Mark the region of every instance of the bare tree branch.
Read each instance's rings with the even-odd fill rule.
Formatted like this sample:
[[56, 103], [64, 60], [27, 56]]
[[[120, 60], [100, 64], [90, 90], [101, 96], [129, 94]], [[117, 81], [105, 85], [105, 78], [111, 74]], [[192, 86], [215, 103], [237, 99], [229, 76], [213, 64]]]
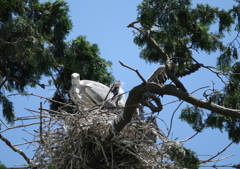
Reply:
[[69, 106], [70, 107], [75, 107], [73, 108], [77, 107], [75, 106], [61, 102], [59, 102], [55, 100], [41, 96], [31, 93], [18, 93], [16, 94], [11, 94], [7, 96], [9, 97], [10, 96], [23, 95], [30, 95], [38, 97], [43, 98], [50, 101], [55, 102], [60, 104]]
[[126, 65], [120, 61], [119, 61], [121, 65], [125, 67], [130, 69], [131, 70], [135, 71], [139, 77], [140, 77], [144, 84], [145, 83], [146, 85], [147, 82], [142, 76], [137, 69], [134, 69]]
[[31, 161], [30, 160], [23, 151], [13, 146], [10, 141], [6, 139], [6, 138], [1, 135], [3, 134], [0, 134], [0, 138], [3, 142], [7, 143], [5, 144], [7, 145], [14, 151], [18, 153], [25, 159], [28, 164], [31, 164]]
[[223, 150], [219, 152], [214, 156], [207, 160], [202, 161], [202, 163], [205, 163], [210, 161], [222, 153], [235, 142], [231, 142], [230, 144], [226, 146]]
[[50, 85], [41, 84], [38, 82], [34, 80], [30, 79], [26, 80], [27, 79], [17, 79], [8, 75], [9, 74], [5, 74], [0, 71], [0, 73], [2, 77], [6, 77], [5, 81], [6, 80], [12, 80], [18, 83], [18, 84], [22, 84], [22, 82], [28, 82], [33, 83], [39, 86], [44, 89], [45, 89], [45, 86], [49, 86]]
[[[171, 131], [173, 121], [173, 117], [174, 117], [176, 111], [177, 111], [184, 101], [181, 101], [181, 102], [178, 106], [174, 111], [171, 118], [170, 127], [169, 131], [167, 136], [169, 136]], [[209, 87], [210, 86], [204, 86], [206, 87], [202, 87], [193, 91], [191, 94], [192, 94], [201, 89]], [[195, 135], [190, 138], [192, 138], [196, 135], [195, 133]], [[179, 101], [179, 100], [178, 99], [178, 101]]]

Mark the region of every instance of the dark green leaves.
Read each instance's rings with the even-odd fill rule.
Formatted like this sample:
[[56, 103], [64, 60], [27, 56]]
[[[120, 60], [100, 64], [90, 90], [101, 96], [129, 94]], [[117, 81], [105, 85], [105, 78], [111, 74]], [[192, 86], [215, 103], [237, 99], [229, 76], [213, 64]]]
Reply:
[[[100, 57], [100, 50], [96, 44], [92, 44], [86, 40], [86, 36], [78, 36], [75, 40], [66, 43], [63, 49], [66, 52], [58, 54], [60, 60], [58, 61], [65, 66], [56, 66], [56, 76], [54, 84], [58, 88], [54, 95], [53, 99], [61, 102], [68, 103], [72, 101], [68, 99], [68, 91], [71, 86], [71, 74], [75, 72], [79, 73], [82, 79], [89, 79], [93, 80], [98, 81], [107, 85], [109, 85], [114, 79], [110, 72], [108, 72], [108, 69], [111, 68], [111, 62], [105, 60]], [[51, 102], [50, 107], [54, 110], [59, 110], [57, 109], [63, 105], [57, 103]], [[69, 110], [66, 111], [70, 112]]]
[[[66, 37], [72, 28], [72, 23], [68, 14], [69, 10], [67, 2], [63, 0], [57, 0], [53, 2], [47, 1], [39, 4], [38, 0], [15, 0], [11, 1], [0, 1], [0, 75], [2, 84], [1, 87], [6, 86], [6, 90], [9, 92], [17, 91], [18, 92], [25, 92], [26, 87], [34, 87], [38, 84], [44, 89], [44, 85], [39, 84], [39, 82], [42, 76], [52, 77], [57, 89], [53, 98], [66, 102], [67, 98], [67, 90], [69, 90], [70, 84], [70, 77], [71, 73], [76, 72], [81, 73], [83, 78], [91, 79], [108, 84], [113, 80], [111, 73], [109, 73], [107, 68], [111, 66], [111, 63], [101, 58], [100, 57], [98, 46], [94, 44], [93, 45], [88, 42], [85, 37], [79, 37], [72, 42], [65, 42]], [[14, 116], [11, 102], [5, 96], [1, 96], [1, 100], [4, 110], [4, 116], [10, 123]], [[51, 105], [55, 108], [59, 106]]]
[[226, 131], [228, 134], [229, 139], [236, 143], [239, 143], [240, 141], [240, 121], [239, 119], [223, 116], [216, 113], [212, 112], [209, 117], [207, 121], [206, 122], [206, 127], [210, 127], [214, 129], [216, 128], [220, 130], [221, 131]]
[[7, 169], [7, 167], [3, 164], [2, 164], [0, 160], [0, 169]]
[[232, 16], [228, 11], [222, 10], [217, 13], [218, 14], [219, 22], [219, 32], [223, 33], [222, 32], [224, 31], [231, 32], [231, 25], [235, 22], [233, 17]]
[[2, 106], [2, 110], [3, 116], [9, 123], [13, 124], [13, 121], [15, 116], [14, 112], [13, 103], [9, 100], [8, 99], [6, 96], [5, 97], [1, 91], [0, 93], [0, 103]]
[[187, 106], [184, 110], [183, 108], [181, 114], [179, 118], [182, 120], [186, 121], [195, 131], [200, 132], [201, 132], [204, 127], [203, 117], [204, 113], [202, 109], [198, 107], [194, 106], [191, 107]]
[[[223, 74], [227, 76], [229, 82], [224, 88], [222, 92], [216, 92], [211, 97], [213, 102], [223, 106], [235, 109], [240, 109], [240, 74], [239, 76], [240, 70], [239, 62], [235, 62], [238, 58], [240, 21], [240, 9], [239, 0], [237, 5], [233, 5], [232, 9], [223, 9], [205, 4], [200, 3], [192, 5], [190, 0], [164, 0], [160, 1], [154, 0], [144, 0], [138, 7], [138, 15], [137, 20], [140, 21], [140, 30], [138, 34], [135, 34], [134, 42], [143, 49], [141, 50], [140, 57], [149, 62], [164, 64], [164, 60], [163, 59], [148, 42], [146, 36], [151, 36], [165, 54], [169, 57], [172, 64], [177, 64], [178, 69], [185, 69], [187, 65], [198, 59], [193, 56], [194, 52], [192, 51], [201, 51], [211, 56], [212, 53], [219, 52], [220, 54], [217, 60], [217, 67], [219, 71], [224, 71]], [[194, 130], [200, 132], [205, 128], [209, 127], [216, 128], [227, 131], [230, 139], [237, 143], [240, 141], [239, 123], [239, 119], [235, 119], [221, 116], [213, 112], [207, 118], [202, 109], [194, 106], [188, 106], [184, 109], [182, 111], [180, 118], [190, 124]], [[232, 32], [231, 28], [235, 28], [233, 34], [237, 33], [228, 45], [222, 40]]]
[[[226, 32], [229, 33], [232, 26], [237, 22], [233, 19], [239, 16], [239, 6], [236, 6], [229, 10], [221, 10], [217, 7], [213, 7], [207, 4], [197, 4], [195, 8], [189, 0], [166, 0], [162, 1], [152, 0], [144, 0], [138, 7], [138, 19], [141, 24], [143, 32], [149, 30], [154, 30], [151, 35], [158, 44], [170, 58], [179, 58], [177, 59], [172, 59], [173, 63], [184, 64], [179, 61], [184, 58], [188, 63], [192, 62], [191, 59], [193, 57], [192, 50], [197, 51], [201, 50], [209, 54], [210, 54], [219, 50], [221, 53], [218, 64], [222, 66], [230, 63], [232, 59], [238, 58], [236, 48], [231, 47], [229, 48], [225, 47], [222, 40], [224, 37]], [[145, 39], [143, 33], [140, 33], [135, 36], [134, 42], [142, 48], [142, 51], [140, 57], [151, 63], [152, 62], [159, 62], [163, 64], [162, 58], [151, 49]], [[210, 30], [214, 27], [218, 26], [218, 30], [213, 33]], [[222, 58], [223, 58], [223, 62], [221, 63]], [[238, 20], [237, 24], [239, 24]]]
[[[226, 131], [228, 134], [229, 139], [235, 142], [235, 143], [239, 143], [240, 141], [240, 120], [238, 119], [220, 115], [214, 112], [211, 112], [208, 116], [204, 116], [204, 110], [195, 106], [190, 107], [188, 106], [184, 109], [183, 109], [179, 118], [182, 120], [187, 122], [195, 131], [200, 132], [204, 129], [209, 128], [209, 127], [213, 129], [219, 129], [221, 132]], [[238, 89], [236, 94], [230, 94], [229, 92], [223, 93], [217, 92], [211, 97], [213, 102], [219, 105], [236, 109], [240, 109], [240, 105], [239, 102], [240, 98], [238, 92], [239, 94], [239, 89]]]

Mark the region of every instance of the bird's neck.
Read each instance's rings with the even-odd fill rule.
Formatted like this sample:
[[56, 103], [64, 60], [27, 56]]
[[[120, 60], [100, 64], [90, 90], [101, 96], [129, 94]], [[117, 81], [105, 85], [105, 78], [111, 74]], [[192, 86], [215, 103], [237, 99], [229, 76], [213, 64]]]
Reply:
[[79, 80], [72, 80], [72, 85], [75, 86], [79, 86], [81, 83], [81, 81]]

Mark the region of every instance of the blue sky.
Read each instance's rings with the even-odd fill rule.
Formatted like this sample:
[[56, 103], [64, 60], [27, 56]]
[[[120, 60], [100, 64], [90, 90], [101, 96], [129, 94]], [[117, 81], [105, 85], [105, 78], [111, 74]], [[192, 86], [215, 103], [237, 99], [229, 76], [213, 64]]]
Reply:
[[[101, 57], [113, 63], [112, 72], [116, 80], [120, 80], [124, 83], [123, 90], [128, 91], [138, 84], [142, 83], [141, 79], [132, 71], [120, 65], [119, 60], [132, 67], [139, 70], [143, 77], [147, 79], [160, 65], [156, 64], [150, 64], [139, 58], [140, 49], [133, 42], [133, 36], [132, 29], [125, 27], [130, 23], [136, 20], [137, 14], [136, 7], [142, 1], [138, 0], [133, 0], [109, 1], [105, 0], [97, 1], [90, 0], [84, 1], [68, 0], [70, 8], [70, 15], [74, 26], [67, 40], [71, 40], [80, 35], [86, 35], [89, 42], [98, 44], [101, 53]], [[189, 141], [184, 143], [186, 147], [191, 149], [197, 153], [203, 161], [207, 159], [216, 154], [224, 148], [230, 143], [226, 133], [221, 133], [220, 131], [208, 129], [199, 134]], [[208, 70], [201, 68], [199, 71], [189, 76], [180, 79], [183, 83], [189, 92], [191, 92], [203, 86], [212, 86], [212, 82], [216, 83], [214, 87], [220, 90], [223, 86], [221, 80]], [[9, 98], [14, 101], [15, 111], [18, 116], [32, 115], [23, 108], [37, 110], [41, 102], [45, 100], [31, 96], [31, 97], [14, 96]], [[188, 124], [177, 119], [182, 109], [187, 105], [183, 104], [175, 114], [173, 122], [173, 126], [171, 136], [172, 139], [183, 140], [195, 134]], [[8, 167], [12, 167], [16, 164], [21, 164], [26, 163], [24, 159], [19, 154], [14, 152], [0, 140], [0, 160]], [[240, 163], [240, 150], [238, 145], [233, 145], [217, 158], [221, 158], [234, 153], [237, 156], [228, 158], [215, 165], [226, 164], [233, 164]], [[30, 142], [31, 136], [21, 129], [3, 132], [3, 136], [8, 138], [14, 145], [25, 141], [21, 138], [27, 138]], [[201, 52], [195, 53], [194, 57], [200, 62], [210, 66], [215, 66], [218, 53], [209, 55]], [[166, 122], [168, 126], [173, 112], [180, 102], [176, 104], [171, 104], [164, 107], [159, 116], [162, 119]], [[30, 89], [29, 92], [46, 97], [51, 97], [54, 91], [54, 85], [43, 90], [42, 88]], [[215, 6], [219, 5], [221, 9], [231, 7], [231, 1], [222, 0], [214, 1], [210, 1], [194, 0], [193, 3], [207, 2]], [[20, 146], [19, 148], [26, 152], [29, 157], [33, 156], [32, 147], [26, 150], [27, 146]], [[164, 104], [177, 99], [169, 96], [162, 99], [162, 103]], [[200, 90], [193, 95], [203, 99], [202, 95], [205, 90]], [[159, 121], [159, 126], [163, 131], [167, 131], [165, 125]], [[226, 39], [226, 43], [231, 41], [234, 37], [234, 34]], [[29, 127], [27, 129], [29, 132], [35, 128]], [[43, 83], [47, 84], [47, 79], [43, 79]], [[46, 103], [43, 107], [48, 108]], [[17, 125], [22, 124], [18, 121]], [[2, 130], [5, 128], [2, 125]]]

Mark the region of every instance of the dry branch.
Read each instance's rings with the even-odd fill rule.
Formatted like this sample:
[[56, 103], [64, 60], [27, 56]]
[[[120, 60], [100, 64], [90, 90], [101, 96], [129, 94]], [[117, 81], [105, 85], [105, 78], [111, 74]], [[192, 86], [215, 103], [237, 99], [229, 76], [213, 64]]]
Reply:
[[30, 160], [23, 151], [19, 149], [12, 145], [10, 141], [4, 137], [3, 138], [2, 134], [0, 134], [0, 139], [4, 142], [5, 142], [7, 146], [8, 146], [14, 151], [18, 153], [25, 159], [28, 164], [31, 164], [31, 161]]
[[[234, 142], [231, 142], [230, 144], [226, 146], [223, 150], [219, 152], [214, 156], [207, 160], [202, 161], [202, 163], [204, 163], [212, 161], [212, 159], [213, 159], [221, 154], [225, 151], [226, 151], [227, 148], [231, 146]], [[226, 156], [226, 158], [227, 158], [227, 157]], [[218, 159], [218, 161], [219, 161], [219, 160]]]
[[137, 69], [134, 69], [129, 66], [126, 65], [120, 61], [119, 61], [121, 65], [127, 68], [136, 72], [139, 77], [140, 77], [144, 84], [145, 83], [146, 85], [147, 82], [142, 76]]

